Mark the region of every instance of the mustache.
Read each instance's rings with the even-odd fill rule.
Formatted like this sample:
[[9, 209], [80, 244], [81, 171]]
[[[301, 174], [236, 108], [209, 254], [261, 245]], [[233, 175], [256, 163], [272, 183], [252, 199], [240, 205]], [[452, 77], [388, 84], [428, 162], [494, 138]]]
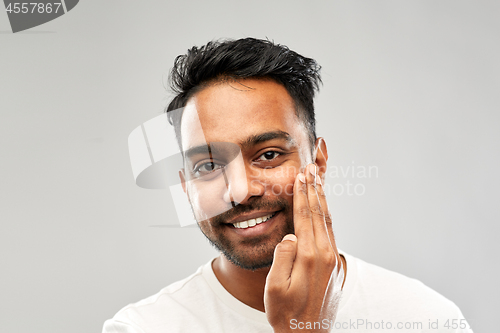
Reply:
[[265, 210], [271, 210], [278, 211], [283, 210], [289, 208], [290, 205], [286, 199], [282, 198], [278, 198], [274, 200], [261, 199], [245, 204], [237, 204], [231, 209], [216, 216], [212, 218], [212, 222], [217, 225], [225, 224], [225, 222], [241, 214], [249, 212]]

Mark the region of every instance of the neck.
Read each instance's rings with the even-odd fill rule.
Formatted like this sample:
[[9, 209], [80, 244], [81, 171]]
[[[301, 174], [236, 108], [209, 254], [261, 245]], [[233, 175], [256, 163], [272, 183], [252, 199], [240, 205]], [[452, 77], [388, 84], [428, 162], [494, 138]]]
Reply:
[[264, 291], [266, 278], [270, 268], [265, 268], [252, 271], [241, 268], [228, 261], [226, 257], [221, 255], [215, 259], [212, 265], [215, 275], [221, 284], [229, 293], [240, 301], [249, 306], [260, 311], [264, 312]]
[[[264, 303], [264, 292], [267, 275], [269, 271], [269, 268], [265, 268], [253, 271], [247, 270], [239, 267], [230, 262], [222, 255], [221, 255], [213, 261], [212, 268], [217, 278], [223, 287], [234, 297], [248, 306], [263, 312], [265, 312]], [[343, 288], [347, 274], [347, 268], [345, 259], [341, 254], [341, 258], [344, 268], [344, 280], [342, 286]]]

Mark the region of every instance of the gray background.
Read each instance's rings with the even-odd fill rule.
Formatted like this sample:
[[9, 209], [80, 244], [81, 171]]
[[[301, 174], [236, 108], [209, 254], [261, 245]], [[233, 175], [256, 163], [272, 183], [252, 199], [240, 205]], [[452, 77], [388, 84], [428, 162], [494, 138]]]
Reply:
[[173, 211], [167, 191], [144, 190], [134, 186], [128, 154], [127, 136], [135, 127], [161, 113], [170, 96], [163, 86], [174, 58], [189, 47], [222, 37], [268, 37], [318, 61], [323, 67], [324, 86], [317, 100], [318, 133], [328, 141], [331, 166], [378, 166], [379, 176], [368, 179], [330, 178], [327, 183], [362, 183], [367, 191], [363, 196], [330, 195], [339, 247], [352, 255], [421, 280], [457, 304], [476, 332], [496, 332], [499, 294], [498, 282], [499, 186], [499, 52], [500, 2], [490, 1], [348, 1], [339, 2], [267, 1], [86, 1], [82, 1], [67, 15], [23, 33], [11, 34], [6, 12], [0, 12], [0, 138], [1, 142], [0, 325], [4, 332], [100, 332], [103, 321], [130, 302], [134, 302], [187, 275], [216, 254], [196, 228], [151, 227], [173, 223]]

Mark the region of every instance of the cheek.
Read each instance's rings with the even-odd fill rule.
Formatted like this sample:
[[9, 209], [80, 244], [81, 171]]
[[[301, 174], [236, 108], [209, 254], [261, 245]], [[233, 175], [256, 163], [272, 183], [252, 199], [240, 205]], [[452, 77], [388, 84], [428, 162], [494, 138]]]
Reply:
[[222, 198], [222, 194], [216, 186], [211, 186], [211, 182], [189, 182], [187, 187], [190, 203], [195, 215], [197, 221], [202, 221], [218, 215], [223, 211], [225, 206]]
[[293, 183], [274, 183], [271, 187], [270, 193], [271, 192], [273, 196], [290, 197], [290, 199], [293, 195]]
[[269, 169], [263, 170], [263, 174], [265, 181], [268, 185], [268, 192], [275, 196], [293, 197], [293, 188], [296, 177], [299, 172], [298, 168], [292, 167], [283, 167], [281, 168]]
[[272, 193], [277, 196], [290, 197], [290, 201], [293, 195], [293, 189], [295, 177], [291, 178], [283, 179], [282, 178], [280, 182], [275, 182], [272, 187]]

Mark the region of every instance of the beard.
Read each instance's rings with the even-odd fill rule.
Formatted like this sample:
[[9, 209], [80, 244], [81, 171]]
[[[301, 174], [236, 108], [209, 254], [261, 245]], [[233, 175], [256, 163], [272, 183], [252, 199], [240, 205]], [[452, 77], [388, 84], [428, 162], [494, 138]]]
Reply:
[[[292, 208], [290, 204], [286, 199], [278, 197], [274, 200], [256, 198], [246, 204], [236, 205], [231, 209], [210, 219], [197, 222], [200, 229], [212, 245], [226, 257], [230, 262], [239, 267], [244, 269], [253, 271], [258, 269], [271, 267], [273, 262], [274, 250], [277, 244], [282, 240], [285, 235], [294, 233], [293, 214]], [[249, 237], [237, 243], [228, 238], [226, 234], [228, 228], [232, 228], [225, 222], [241, 214], [254, 211], [262, 211], [260, 210], [276, 211], [275, 216], [284, 217], [285, 223], [282, 223], [271, 235], [262, 235], [254, 237]]]

